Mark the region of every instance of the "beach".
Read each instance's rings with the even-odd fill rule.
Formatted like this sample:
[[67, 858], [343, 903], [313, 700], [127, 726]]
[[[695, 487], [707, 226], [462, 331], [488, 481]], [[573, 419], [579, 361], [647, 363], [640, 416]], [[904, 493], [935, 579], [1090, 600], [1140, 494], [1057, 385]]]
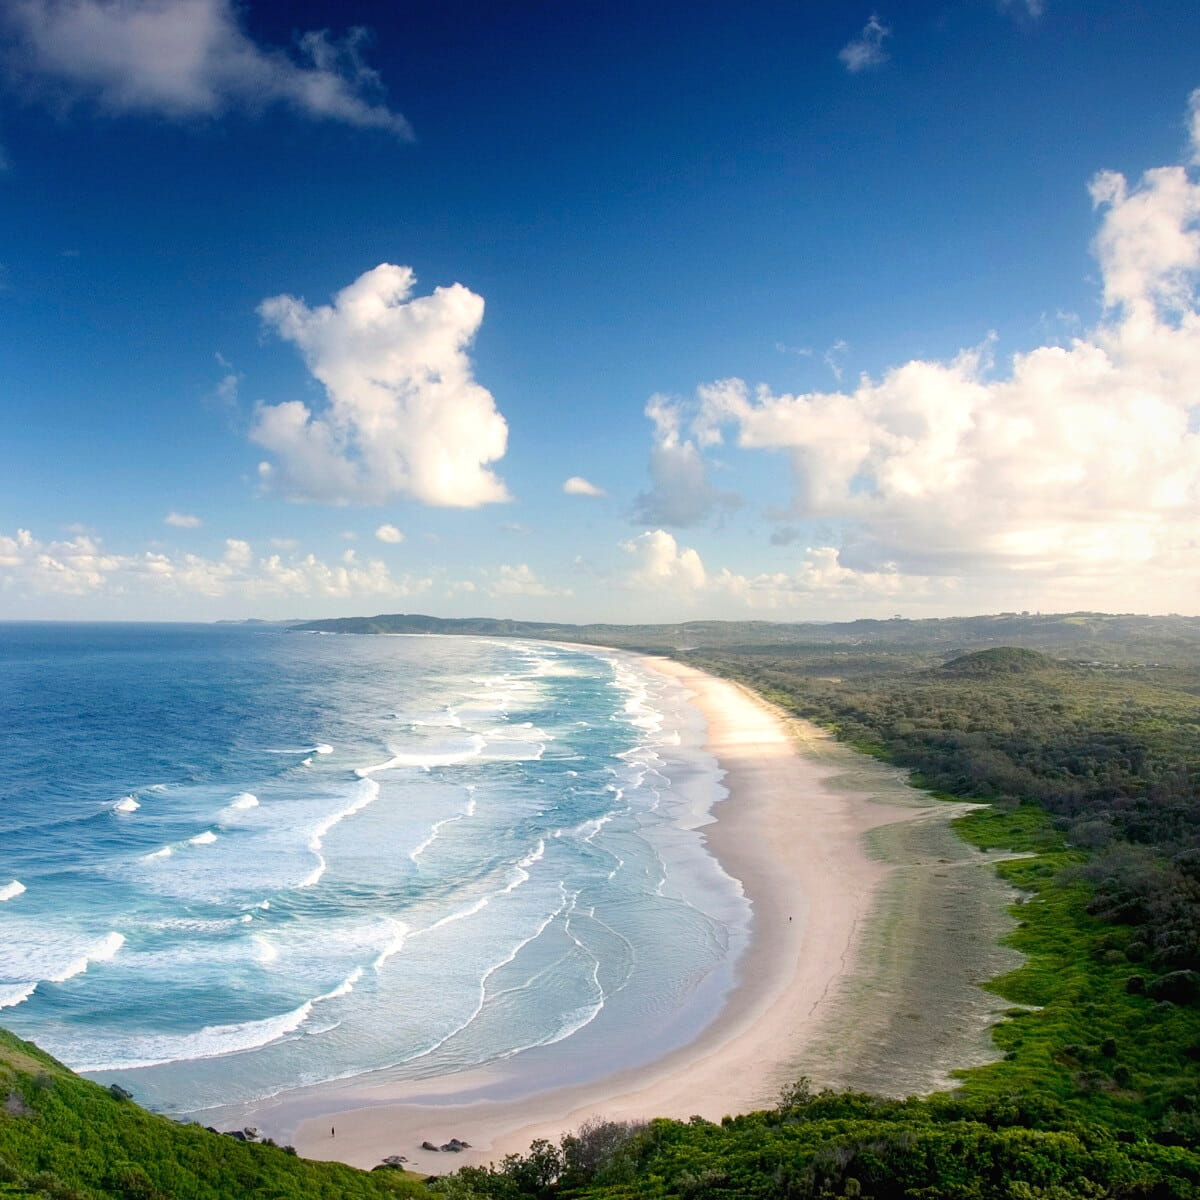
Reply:
[[[405, 1155], [412, 1170], [437, 1173], [525, 1151], [534, 1138], [556, 1139], [590, 1119], [707, 1118], [767, 1107], [802, 1073], [818, 1084], [864, 1086], [860, 1073], [886, 1050], [879, 1090], [900, 1094], [944, 1084], [949, 1067], [989, 1056], [986, 1031], [995, 1005], [973, 985], [1005, 964], [994, 954], [994, 937], [1002, 930], [1004, 893], [992, 883], [987, 860], [954, 840], [945, 823], [964, 807], [935, 801], [907, 785], [902, 773], [854, 754], [811, 725], [793, 720], [747, 689], [671, 660], [641, 657], [639, 665], [669, 675], [686, 687], [707, 724], [706, 745], [722, 767], [728, 792], [702, 836], [726, 872], [741, 883], [753, 909], [752, 941], [738, 965], [736, 985], [715, 1020], [687, 1045], [646, 1064], [581, 1084], [570, 1081], [506, 1100], [503, 1064], [417, 1083], [358, 1078], [256, 1106], [248, 1120], [305, 1156], [371, 1167], [390, 1155]], [[974, 1006], [939, 1026], [936, 1020], [908, 1046], [878, 1044], [894, 1035], [889, 1020], [915, 1006], [932, 970], [946, 1005], [978, 993]], [[974, 876], [966, 888], [995, 919], [945, 955], [937, 945], [936, 913], [961, 904], [966, 874]], [[462, 1154], [421, 1151], [422, 1141], [440, 1145], [453, 1138], [471, 1144]], [[899, 929], [910, 944], [881, 953], [880, 936]], [[888, 830], [912, 830], [897, 842]]]

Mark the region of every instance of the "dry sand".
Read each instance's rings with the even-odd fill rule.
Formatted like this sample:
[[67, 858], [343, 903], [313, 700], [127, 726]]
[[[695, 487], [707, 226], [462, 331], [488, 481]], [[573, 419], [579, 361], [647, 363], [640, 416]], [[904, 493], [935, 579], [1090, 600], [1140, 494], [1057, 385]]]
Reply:
[[[781, 1088], [804, 1072], [821, 1084], [855, 1085], [900, 1095], [945, 1084], [949, 1067], [988, 1057], [987, 1029], [995, 1006], [973, 984], [1012, 963], [995, 949], [1007, 896], [988, 866], [949, 833], [945, 822], [965, 806], [942, 804], [909, 787], [900, 772], [856, 755], [809, 724], [792, 720], [748, 690], [673, 661], [645, 658], [642, 664], [681, 680], [707, 721], [707, 745], [725, 771], [729, 794], [703, 835], [726, 871], [741, 882], [753, 908], [753, 938], [739, 965], [739, 982], [716, 1020], [692, 1044], [649, 1064], [590, 1083], [554, 1088], [523, 1099], [454, 1102], [454, 1098], [504, 1079], [498, 1068], [415, 1085], [362, 1078], [257, 1108], [252, 1122], [311, 1157], [371, 1167], [388, 1154], [404, 1154], [415, 1171], [444, 1171], [525, 1150], [538, 1136], [554, 1140], [590, 1118], [705, 1117], [711, 1119], [774, 1104]], [[442, 1144], [453, 1136], [472, 1144], [462, 1155], [421, 1152], [422, 1140]], [[946, 942], [945, 920], [963, 921], [961, 936]]]

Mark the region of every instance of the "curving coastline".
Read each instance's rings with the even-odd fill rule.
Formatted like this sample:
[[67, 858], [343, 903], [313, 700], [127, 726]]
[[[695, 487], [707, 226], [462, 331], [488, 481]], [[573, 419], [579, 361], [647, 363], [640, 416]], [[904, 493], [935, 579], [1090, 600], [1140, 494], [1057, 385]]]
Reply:
[[[772, 1104], [783, 1086], [805, 1073], [821, 1084], [866, 1087], [899, 1095], [945, 1084], [948, 1070], [990, 1056], [986, 1031], [997, 1005], [973, 984], [1010, 964], [994, 940], [1004, 928], [1004, 891], [980, 856], [952, 837], [946, 822], [964, 808], [935, 801], [907, 785], [902, 773], [850, 752], [807, 723], [794, 721], [749, 690], [671, 660], [640, 657], [639, 664], [680, 680], [707, 722], [706, 744], [724, 771], [729, 795], [703, 833], [725, 871], [741, 882], [753, 908], [753, 939], [738, 966], [738, 983], [717, 1018], [690, 1044], [653, 1062], [587, 1083], [551, 1087], [520, 1099], [504, 1100], [504, 1065], [414, 1084], [380, 1083], [365, 1077], [255, 1108], [253, 1122], [309, 1157], [370, 1167], [389, 1154], [405, 1154], [416, 1171], [442, 1171], [524, 1150], [535, 1137], [555, 1138], [593, 1116], [624, 1119], [698, 1114], [711, 1119]], [[972, 927], [946, 947], [938, 914], [967, 911]], [[455, 1155], [420, 1152], [422, 1140], [440, 1144], [456, 1136], [472, 1149]], [[915, 1006], [926, 1026], [914, 1038], [910, 1026]]]

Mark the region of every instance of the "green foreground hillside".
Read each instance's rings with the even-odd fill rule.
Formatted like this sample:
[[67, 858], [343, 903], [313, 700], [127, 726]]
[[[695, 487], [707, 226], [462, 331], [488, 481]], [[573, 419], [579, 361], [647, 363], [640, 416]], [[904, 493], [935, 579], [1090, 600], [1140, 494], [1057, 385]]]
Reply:
[[146, 1111], [120, 1094], [80, 1078], [34, 1046], [0, 1029], [0, 1196], [43, 1196], [66, 1200], [115, 1197], [133, 1200], [239, 1200], [243, 1198], [381, 1200], [427, 1194], [425, 1188], [393, 1170], [365, 1172], [336, 1164], [314, 1163], [298, 1158], [288, 1148], [242, 1142], [195, 1125], [181, 1125]]
[[658, 1120], [642, 1125], [596, 1122], [554, 1144], [535, 1143], [527, 1155], [512, 1156], [496, 1169], [464, 1169], [455, 1176], [422, 1184], [388, 1168], [370, 1172], [298, 1159], [284, 1148], [241, 1142], [196, 1126], [177, 1125], [74, 1075], [32, 1046], [0, 1032], [0, 1196], [45, 1196], [58, 1200], [118, 1200], [283, 1198], [490, 1197], [728, 1197], [732, 1198], [849, 1196], [994, 1197], [1010, 1200], [1200, 1196], [1200, 1154], [1121, 1134], [1095, 1122], [1072, 1120], [1059, 1103], [1031, 1096], [988, 1101], [946, 1097], [898, 1102], [853, 1094], [811, 1093], [800, 1083], [772, 1110], [712, 1123]]
[[1022, 967], [987, 985], [1013, 1005], [994, 1035], [1001, 1058], [963, 1073], [953, 1094], [901, 1101], [792, 1087], [774, 1109], [720, 1122], [656, 1120], [641, 1126], [599, 1122], [487, 1170], [469, 1169], [426, 1185], [392, 1169], [367, 1172], [301, 1160], [272, 1145], [248, 1145], [194, 1126], [179, 1126], [68, 1072], [33, 1047], [0, 1032], [0, 1195], [157, 1198], [446, 1196], [451, 1198], [656, 1197], [799, 1200], [834, 1196], [1043, 1200], [1200, 1197], [1200, 630], [1194, 618], [1004, 615], [951, 621], [863, 622], [834, 626], [715, 622], [653, 627], [582, 627], [393, 616], [315, 624], [358, 632], [440, 632], [582, 641], [669, 653], [752, 686], [791, 712], [818, 721], [861, 750], [904, 766], [935, 792], [987, 802], [955, 826], [973, 844], [1022, 854], [997, 867], [1021, 895], [1011, 944], [1027, 956]]

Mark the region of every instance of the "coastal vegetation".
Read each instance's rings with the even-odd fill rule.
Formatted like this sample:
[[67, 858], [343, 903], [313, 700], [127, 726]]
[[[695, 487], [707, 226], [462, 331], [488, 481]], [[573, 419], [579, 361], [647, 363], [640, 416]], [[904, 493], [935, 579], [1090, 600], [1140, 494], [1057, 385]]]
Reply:
[[1191, 618], [1007, 615], [951, 621], [882, 621], [829, 626], [707, 622], [676, 626], [536, 626], [515, 622], [445, 622], [402, 615], [316, 625], [358, 632], [446, 632], [583, 641], [669, 654], [752, 687], [790, 712], [818, 722], [855, 747], [908, 768], [916, 782], [942, 795], [986, 802], [955, 824], [960, 835], [980, 848], [1015, 852], [996, 866], [1018, 893], [1011, 944], [1025, 955], [1023, 965], [986, 985], [1011, 1005], [995, 1032], [998, 1061], [959, 1073], [954, 1092], [909, 1100], [813, 1089], [801, 1080], [772, 1109], [713, 1122], [656, 1120], [640, 1126], [599, 1122], [486, 1169], [469, 1168], [425, 1185], [390, 1169], [368, 1173], [298, 1160], [281, 1147], [248, 1144], [146, 1113], [123, 1097], [75, 1077], [31, 1046], [0, 1034], [0, 1194], [96, 1197], [388, 1196], [587, 1197], [892, 1197], [1064, 1200], [1104, 1197], [1200, 1197], [1200, 872], [1200, 622]]
[[385, 1200], [426, 1194], [424, 1187], [395, 1169], [365, 1172], [336, 1163], [316, 1163], [297, 1158], [293, 1149], [264, 1142], [247, 1142], [194, 1125], [181, 1125], [139, 1107], [121, 1088], [106, 1088], [79, 1077], [36, 1047], [0, 1029], [0, 1196], [33, 1196], [59, 1200], [242, 1200], [253, 1197], [287, 1200]]

